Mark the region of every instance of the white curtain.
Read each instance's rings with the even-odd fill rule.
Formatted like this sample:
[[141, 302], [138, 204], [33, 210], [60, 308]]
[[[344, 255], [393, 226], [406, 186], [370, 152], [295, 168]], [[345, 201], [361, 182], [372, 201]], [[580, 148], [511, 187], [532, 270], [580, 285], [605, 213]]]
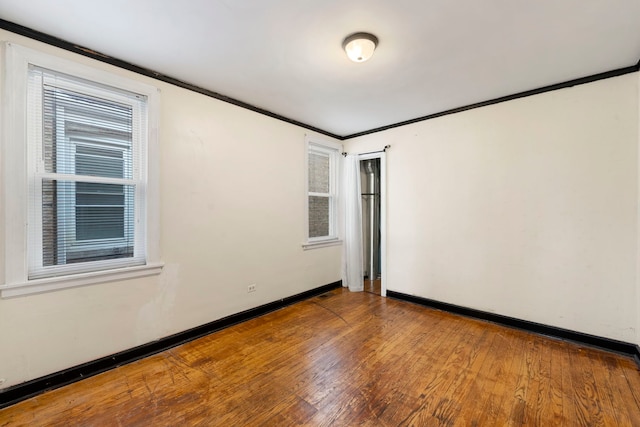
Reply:
[[343, 242], [342, 273], [342, 280], [343, 286], [348, 287], [350, 291], [363, 291], [364, 280], [363, 275], [363, 256], [361, 191], [359, 161], [357, 155], [347, 155], [343, 160], [340, 198], [341, 202], [341, 218]]

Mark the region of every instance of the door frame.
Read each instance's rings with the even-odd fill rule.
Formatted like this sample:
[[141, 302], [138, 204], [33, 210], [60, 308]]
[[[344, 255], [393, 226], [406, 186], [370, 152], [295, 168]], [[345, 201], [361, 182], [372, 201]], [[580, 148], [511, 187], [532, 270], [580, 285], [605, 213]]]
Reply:
[[386, 298], [387, 290], [387, 205], [386, 193], [387, 189], [386, 180], [386, 152], [382, 151], [372, 153], [358, 154], [358, 165], [360, 168], [360, 161], [379, 158], [380, 160], [380, 265], [381, 287], [381, 296]]

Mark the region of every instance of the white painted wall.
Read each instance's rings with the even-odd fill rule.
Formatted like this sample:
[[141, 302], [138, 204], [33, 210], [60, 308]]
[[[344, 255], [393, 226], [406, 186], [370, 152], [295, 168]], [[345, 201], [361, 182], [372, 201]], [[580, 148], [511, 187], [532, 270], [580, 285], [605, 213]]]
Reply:
[[350, 152], [367, 152], [391, 144], [387, 155], [388, 213], [388, 286], [390, 290], [628, 342], [640, 342], [640, 327], [637, 277], [638, 206], [638, 77], [636, 73], [584, 85], [524, 98], [405, 126], [347, 141], [344, 147]]
[[[126, 349], [257, 306], [340, 280], [340, 246], [303, 251], [301, 246], [305, 237], [305, 169], [304, 147], [306, 130], [182, 89], [118, 69], [0, 30], [0, 39], [56, 54], [153, 84], [161, 88], [162, 102], [160, 136], [161, 154], [161, 248], [165, 268], [160, 276], [90, 286], [10, 299], [0, 299], [0, 377], [7, 380], [0, 387], [6, 387]], [[248, 295], [246, 286], [257, 283], [257, 292]], [[0, 259], [4, 260], [4, 245], [0, 245]], [[0, 264], [0, 277], [4, 277], [3, 260]], [[0, 225], [0, 237], [4, 243], [4, 230]]]

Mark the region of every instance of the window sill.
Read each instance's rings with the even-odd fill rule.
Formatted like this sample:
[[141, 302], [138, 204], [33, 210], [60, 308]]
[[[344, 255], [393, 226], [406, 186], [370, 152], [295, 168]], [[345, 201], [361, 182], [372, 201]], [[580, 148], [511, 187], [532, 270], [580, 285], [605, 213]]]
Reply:
[[342, 240], [338, 239], [333, 239], [329, 240], [325, 240], [313, 242], [309, 242], [302, 244], [302, 247], [304, 251], [308, 250], [326, 247], [342, 245]]
[[158, 262], [145, 265], [129, 267], [71, 275], [32, 280], [22, 283], [0, 285], [0, 298], [8, 298], [53, 291], [63, 289], [88, 285], [129, 279], [160, 274], [164, 265], [162, 262]]

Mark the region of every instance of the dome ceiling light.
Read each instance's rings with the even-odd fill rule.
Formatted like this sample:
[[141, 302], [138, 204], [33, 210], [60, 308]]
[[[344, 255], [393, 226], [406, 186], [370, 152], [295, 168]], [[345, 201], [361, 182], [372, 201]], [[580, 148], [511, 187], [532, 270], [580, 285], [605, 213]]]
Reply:
[[378, 43], [378, 38], [370, 33], [359, 32], [350, 35], [344, 39], [342, 46], [349, 58], [355, 62], [363, 62], [371, 58]]

